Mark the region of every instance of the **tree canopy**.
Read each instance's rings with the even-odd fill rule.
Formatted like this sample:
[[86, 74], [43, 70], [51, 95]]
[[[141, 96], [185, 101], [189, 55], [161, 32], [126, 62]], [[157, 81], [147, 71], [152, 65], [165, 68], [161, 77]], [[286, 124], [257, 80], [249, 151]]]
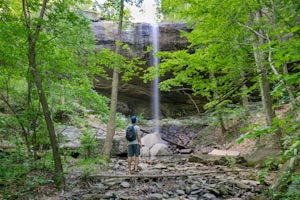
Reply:
[[[66, 125], [81, 124], [80, 117], [91, 111], [107, 124], [107, 136], [103, 150], [105, 156], [110, 157], [115, 127], [118, 84], [120, 71], [123, 80], [127, 81], [140, 70], [141, 59], [135, 58], [127, 58], [120, 54], [120, 49], [129, 48], [121, 40], [122, 29], [130, 19], [130, 14], [124, 7], [124, 2], [139, 7], [144, 2], [140, 0], [122, 0], [118, 1], [108, 0], [100, 6], [104, 18], [112, 20], [119, 25], [115, 51], [108, 49], [97, 51], [94, 35], [90, 27], [91, 22], [82, 10], [82, 6], [87, 7], [95, 6], [94, 2], [87, 0], [76, 1], [72, 0], [59, 1], [33, 0], [12, 1], [0, 0], [0, 127], [1, 137], [11, 140], [22, 148], [18, 156], [38, 161], [40, 151], [47, 154], [49, 149], [53, 150], [51, 168], [55, 170], [59, 182], [63, 173], [55, 128], [62, 123], [61, 116], [71, 116]], [[164, 15], [166, 21], [185, 21], [189, 31], [182, 31], [181, 36], [187, 38], [189, 45], [187, 49], [171, 52], [159, 52], [160, 63], [159, 68], [150, 67], [145, 70], [144, 80], [154, 79], [157, 74], [161, 75], [160, 89], [167, 92], [176, 89], [184, 90], [190, 95], [199, 95], [207, 98], [206, 111], [216, 114], [223, 132], [225, 133], [224, 113], [237, 107], [245, 109], [243, 114], [247, 115], [248, 102], [262, 101], [266, 121], [264, 126], [251, 130], [253, 134], [241, 135], [240, 140], [254, 136], [260, 136], [266, 133], [275, 134], [274, 143], [278, 142], [285, 147], [284, 156], [293, 157], [299, 148], [299, 135], [294, 134], [299, 128], [300, 27], [299, 23], [300, 5], [297, 0], [229, 0], [225, 1], [215, 0], [161, 0], [161, 11]], [[95, 76], [108, 77], [107, 69], [113, 70], [111, 99], [99, 95], [94, 89]], [[7, 180], [14, 180], [18, 175], [9, 161], [1, 166], [0, 174]], [[93, 139], [94, 133], [86, 131], [83, 138], [83, 145], [90, 157], [92, 148], [97, 145]], [[292, 112], [280, 119], [274, 109], [286, 103], [290, 103]], [[19, 173], [24, 174], [26, 166]], [[110, 109], [107, 103], [111, 103]]]

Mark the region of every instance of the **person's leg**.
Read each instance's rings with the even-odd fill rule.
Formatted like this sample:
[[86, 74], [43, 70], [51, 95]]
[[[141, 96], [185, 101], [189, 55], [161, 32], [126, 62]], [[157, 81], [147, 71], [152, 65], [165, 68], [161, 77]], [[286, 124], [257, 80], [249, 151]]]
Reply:
[[138, 171], [139, 158], [140, 152], [140, 145], [138, 144], [136, 144], [135, 154], [134, 163], [135, 161], [134, 170], [137, 171]]
[[128, 157], [128, 174], [131, 174], [131, 167], [132, 157]]
[[135, 165], [134, 166], [134, 171], [138, 171], [139, 157], [140, 156], [135, 156], [134, 161]]
[[128, 174], [132, 173], [131, 172], [131, 166], [132, 158], [134, 155], [134, 145], [128, 145]]

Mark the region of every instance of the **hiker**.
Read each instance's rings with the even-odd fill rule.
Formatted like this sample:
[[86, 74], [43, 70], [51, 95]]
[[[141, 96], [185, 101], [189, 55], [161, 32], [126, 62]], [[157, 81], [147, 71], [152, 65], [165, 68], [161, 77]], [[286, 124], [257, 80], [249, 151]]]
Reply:
[[132, 116], [131, 118], [131, 122], [132, 124], [127, 127], [126, 132], [126, 136], [128, 148], [128, 153], [127, 151], [128, 157], [128, 174], [132, 173], [131, 172], [131, 163], [134, 156], [134, 172], [138, 172], [138, 168], [140, 152], [141, 140], [141, 135], [140, 128], [139, 126], [135, 124], [137, 119], [136, 116]]

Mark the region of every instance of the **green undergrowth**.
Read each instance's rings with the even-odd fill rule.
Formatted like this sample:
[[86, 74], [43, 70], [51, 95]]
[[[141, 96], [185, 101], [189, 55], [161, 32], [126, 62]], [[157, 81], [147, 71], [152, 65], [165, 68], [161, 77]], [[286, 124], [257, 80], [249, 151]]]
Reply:
[[47, 158], [42, 158], [38, 160], [34, 160], [30, 158], [22, 151], [20, 151], [10, 154], [1, 152], [0, 155], [0, 194], [1, 199], [13, 200], [18, 199], [34, 199], [34, 194], [38, 193], [41, 188], [47, 185], [51, 185], [51, 189], [54, 187], [54, 183], [53, 162]]

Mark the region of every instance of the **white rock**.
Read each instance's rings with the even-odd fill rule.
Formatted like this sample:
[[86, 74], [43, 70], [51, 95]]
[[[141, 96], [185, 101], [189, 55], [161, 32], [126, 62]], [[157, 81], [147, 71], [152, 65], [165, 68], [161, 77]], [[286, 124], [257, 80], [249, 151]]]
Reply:
[[163, 141], [159, 133], [150, 133], [152, 134], [148, 134], [143, 137], [142, 137], [141, 141], [143, 146], [148, 147], [150, 150], [155, 144], [162, 143]]
[[142, 151], [140, 153], [141, 157], [150, 157], [150, 149], [148, 147], [144, 146], [143, 146], [140, 151]]
[[150, 153], [151, 157], [160, 156], [165, 156], [172, 155], [172, 152], [171, 151], [166, 144], [158, 143], [159, 144], [155, 144], [150, 150]]
[[209, 153], [210, 155], [223, 156], [231, 156], [236, 157], [240, 155], [240, 152], [227, 150], [219, 150], [215, 149]]

